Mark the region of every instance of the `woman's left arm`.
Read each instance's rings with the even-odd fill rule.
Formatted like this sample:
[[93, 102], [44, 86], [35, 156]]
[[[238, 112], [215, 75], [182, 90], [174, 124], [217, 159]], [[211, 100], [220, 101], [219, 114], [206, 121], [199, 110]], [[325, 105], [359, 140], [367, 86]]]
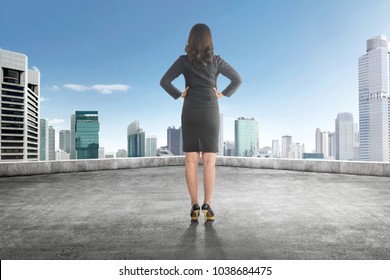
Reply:
[[237, 71], [221, 58], [219, 56], [219, 64], [218, 68], [220, 73], [226, 77], [231, 81], [230, 83], [221, 93], [225, 96], [229, 97], [233, 95], [237, 90], [241, 84], [242, 82], [241, 78]]

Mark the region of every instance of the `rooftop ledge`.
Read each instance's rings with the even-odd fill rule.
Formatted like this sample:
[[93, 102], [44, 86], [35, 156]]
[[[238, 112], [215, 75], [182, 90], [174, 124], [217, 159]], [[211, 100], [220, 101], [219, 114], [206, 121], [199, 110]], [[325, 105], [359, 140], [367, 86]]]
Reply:
[[[57, 161], [25, 162], [4, 162], [0, 163], [0, 177], [20, 176], [46, 174], [77, 172], [141, 168], [154, 167], [177, 166], [183, 166], [185, 163], [184, 156], [175, 156], [173, 157], [154, 157], [132, 158], [106, 159], [75, 160]], [[263, 169], [286, 170], [298, 171], [328, 173], [390, 177], [390, 163], [376, 162], [346, 161], [335, 161], [308, 159], [307, 160], [297, 159], [279, 159], [259, 158], [237, 157], [217, 157], [216, 165], [220, 166]]]

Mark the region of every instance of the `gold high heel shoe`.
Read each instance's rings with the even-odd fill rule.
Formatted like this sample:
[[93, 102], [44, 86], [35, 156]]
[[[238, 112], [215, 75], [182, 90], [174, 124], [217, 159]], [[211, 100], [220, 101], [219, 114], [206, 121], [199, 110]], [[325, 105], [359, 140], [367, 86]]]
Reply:
[[205, 222], [210, 221], [214, 221], [215, 219], [214, 213], [210, 206], [208, 204], [204, 203], [202, 206], [202, 208], [204, 215], [204, 220]]
[[190, 215], [191, 217], [191, 221], [193, 221], [198, 222], [199, 218], [200, 207], [197, 203], [192, 206]]

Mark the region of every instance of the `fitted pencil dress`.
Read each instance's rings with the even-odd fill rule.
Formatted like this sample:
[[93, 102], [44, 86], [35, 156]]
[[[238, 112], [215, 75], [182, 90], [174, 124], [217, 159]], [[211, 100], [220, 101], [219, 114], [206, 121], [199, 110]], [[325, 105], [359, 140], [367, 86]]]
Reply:
[[175, 87], [171, 82], [183, 73], [185, 80], [185, 87], [189, 87], [186, 95], [184, 99], [181, 118], [183, 141], [183, 152], [218, 152], [219, 124], [219, 107], [217, 98], [213, 88], [217, 88], [217, 78], [220, 73], [228, 78], [231, 82], [221, 93], [225, 96], [230, 97], [238, 88], [241, 83], [240, 75], [227, 63], [219, 56], [214, 56], [213, 62], [203, 67], [196, 67], [187, 61], [187, 56], [183, 55], [178, 58], [165, 74], [162, 78], [160, 84], [173, 98], [177, 99], [181, 96], [182, 92]]

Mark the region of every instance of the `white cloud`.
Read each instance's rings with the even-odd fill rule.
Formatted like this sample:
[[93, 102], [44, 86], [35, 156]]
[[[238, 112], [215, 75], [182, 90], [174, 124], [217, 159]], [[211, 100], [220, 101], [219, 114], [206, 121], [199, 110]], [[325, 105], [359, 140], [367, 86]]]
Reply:
[[54, 85], [46, 88], [50, 91], [57, 91], [61, 89], [58, 87], [58, 86]]
[[82, 85], [74, 84], [66, 84], [63, 86], [71, 90], [76, 91], [83, 92], [87, 90], [89, 90], [89, 88]]
[[44, 102], [49, 100], [51, 100], [42, 96], [40, 98], [40, 102]]
[[102, 94], [110, 94], [114, 92], [115, 91], [124, 91], [126, 92], [129, 88], [129, 86], [120, 84], [114, 84], [110, 85], [95, 85], [90, 88], [92, 90], [94, 90]]
[[93, 91], [97, 92], [101, 94], [111, 94], [116, 91], [127, 92], [127, 91], [130, 87], [127, 85], [119, 84], [103, 85], [99, 85], [87, 86], [76, 84], [65, 84], [64, 87], [74, 91], [84, 92], [87, 91]]
[[62, 119], [59, 119], [55, 118], [53, 119], [49, 119], [48, 124], [52, 126], [58, 125], [63, 123], [66, 122]]

